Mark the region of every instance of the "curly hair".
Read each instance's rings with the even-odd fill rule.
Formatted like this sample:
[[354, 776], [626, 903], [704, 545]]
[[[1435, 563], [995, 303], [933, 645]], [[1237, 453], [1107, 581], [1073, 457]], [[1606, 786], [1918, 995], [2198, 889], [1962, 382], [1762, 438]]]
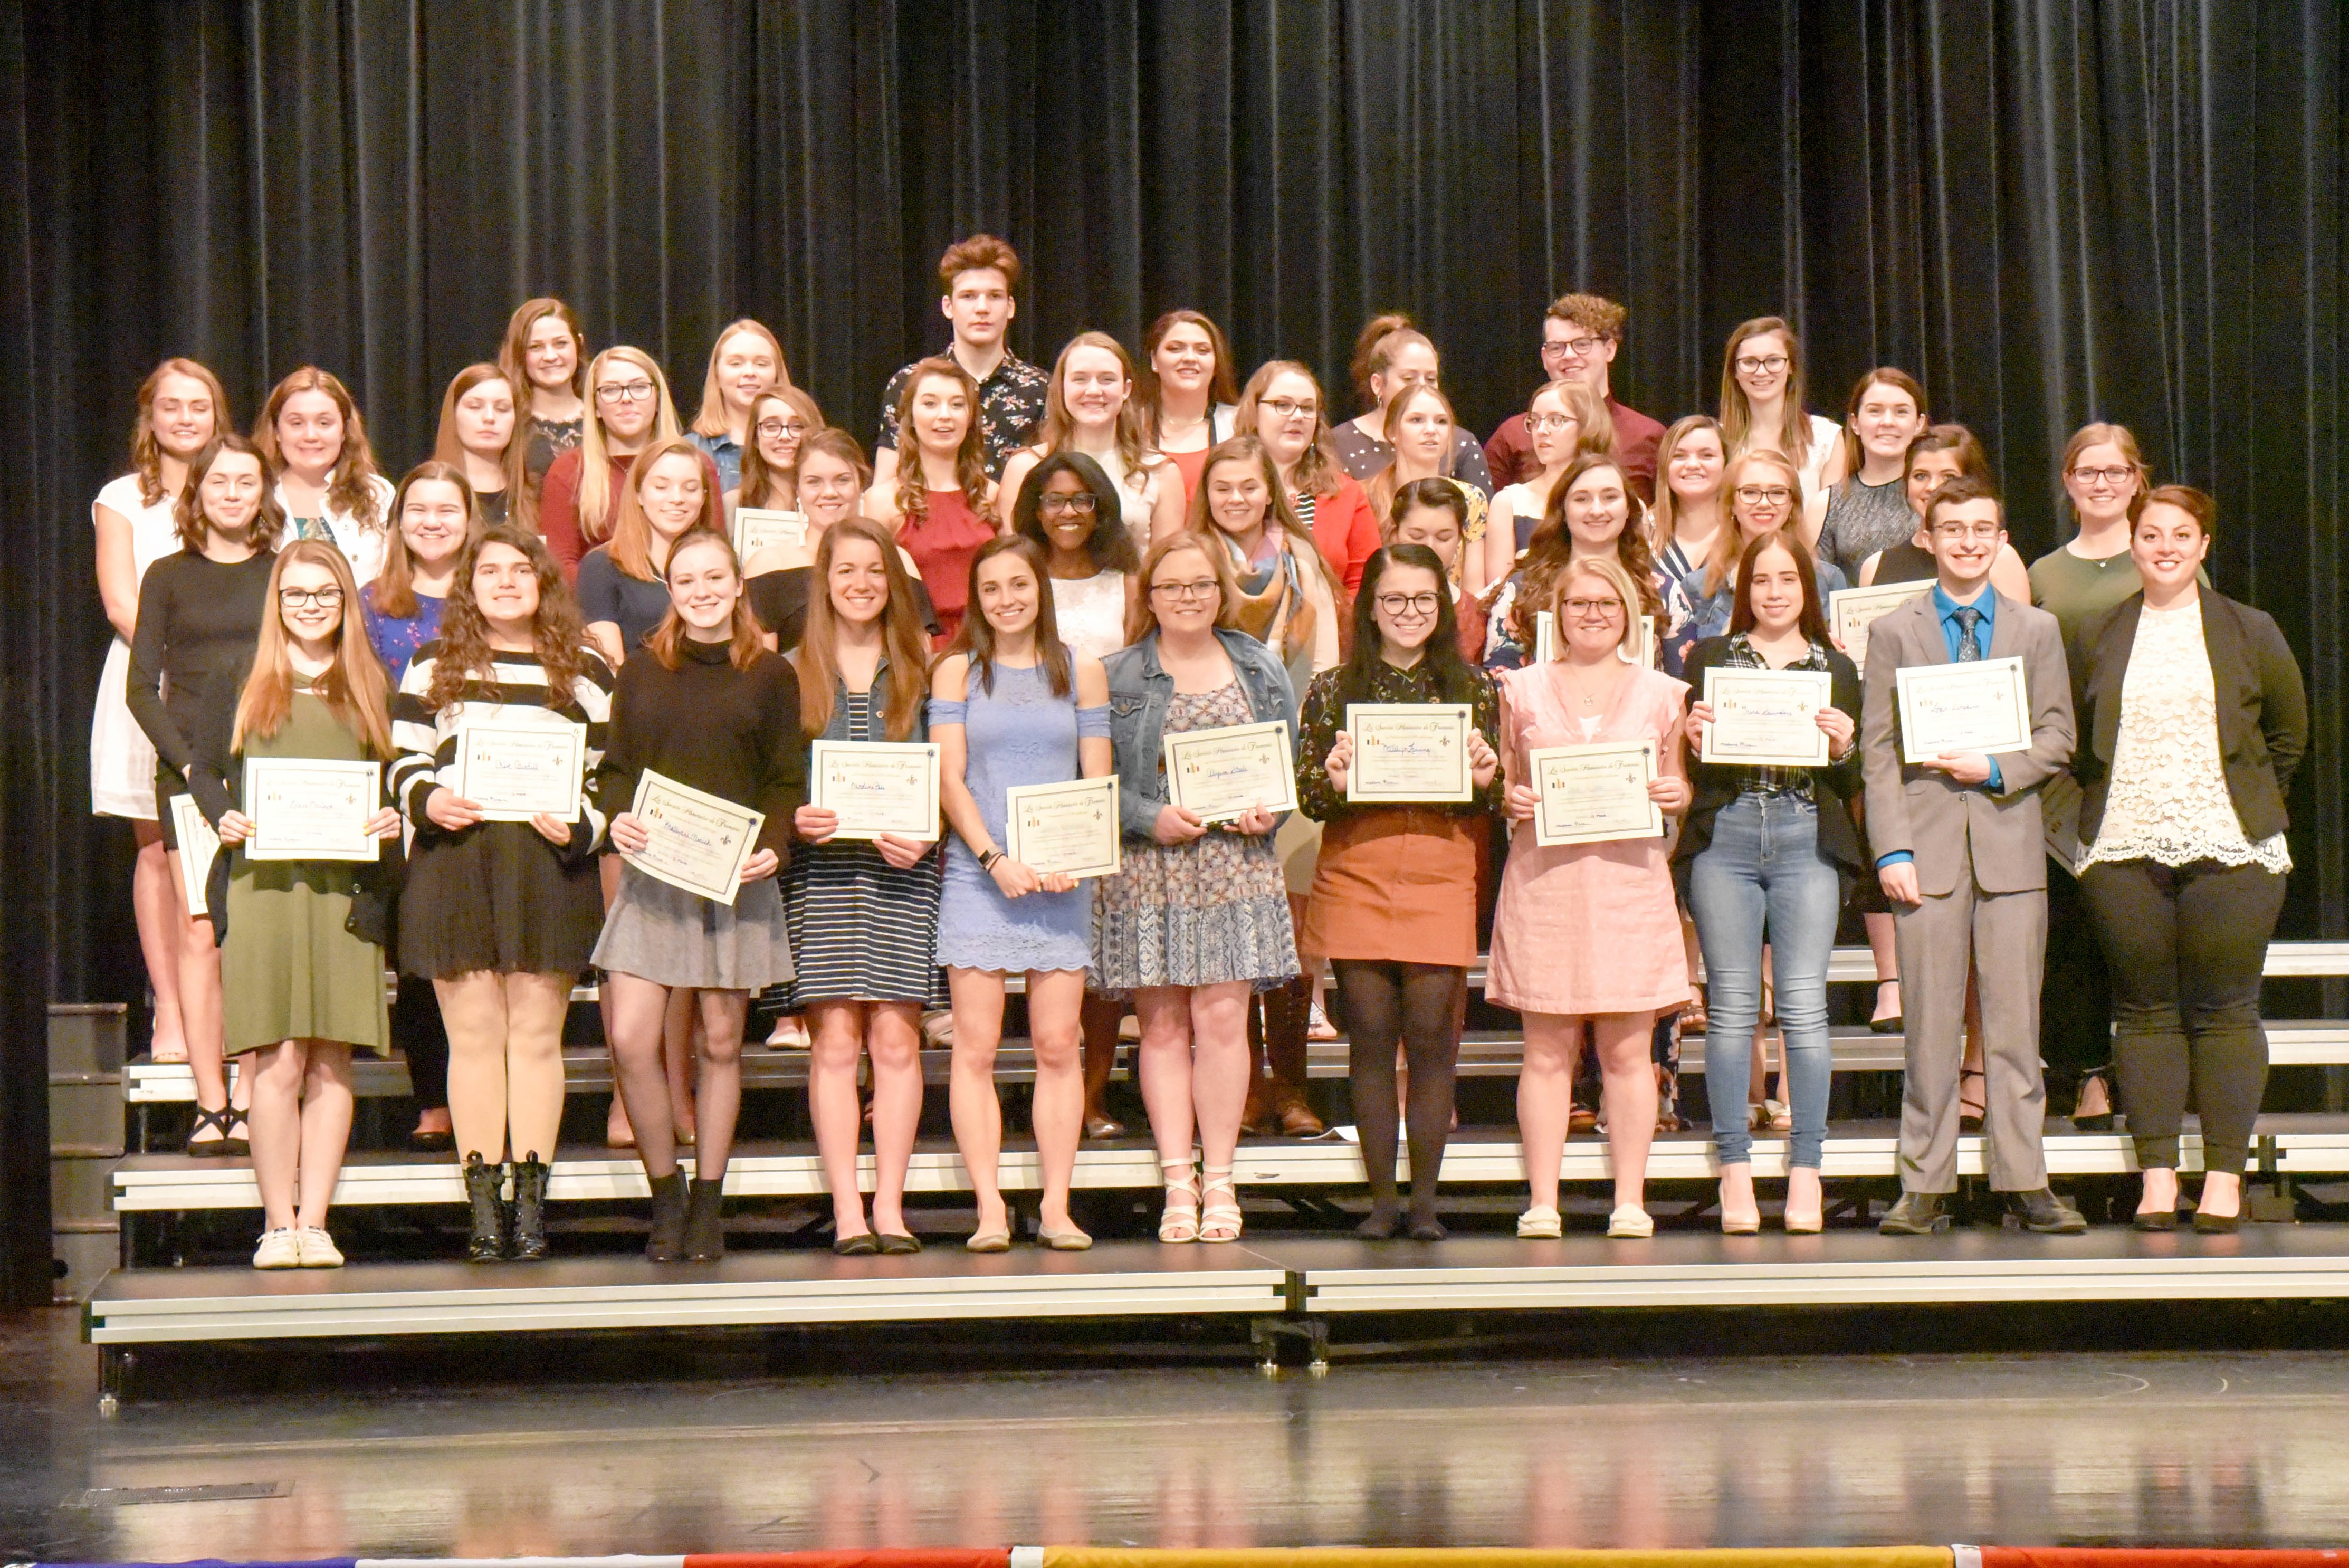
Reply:
[[585, 676], [590, 656], [579, 605], [554, 557], [539, 535], [510, 524], [486, 530], [470, 544], [461, 558], [441, 622], [432, 676], [423, 702], [435, 712], [457, 699], [469, 676], [478, 676], [490, 690], [496, 691], [494, 659], [486, 620], [474, 595], [473, 580], [481, 554], [491, 546], [504, 546], [523, 554], [537, 579], [540, 598], [532, 622], [533, 653], [545, 671], [549, 706], [559, 706], [570, 698], [574, 685]]

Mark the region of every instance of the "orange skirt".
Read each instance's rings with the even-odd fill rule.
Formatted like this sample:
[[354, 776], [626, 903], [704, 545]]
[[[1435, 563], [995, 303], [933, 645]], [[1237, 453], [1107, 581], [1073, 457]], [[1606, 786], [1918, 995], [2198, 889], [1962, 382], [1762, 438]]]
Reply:
[[1477, 842], [1485, 820], [1425, 807], [1392, 806], [1348, 815], [1327, 825], [1306, 913], [1301, 951], [1311, 959], [1350, 959], [1468, 966], [1476, 957]]

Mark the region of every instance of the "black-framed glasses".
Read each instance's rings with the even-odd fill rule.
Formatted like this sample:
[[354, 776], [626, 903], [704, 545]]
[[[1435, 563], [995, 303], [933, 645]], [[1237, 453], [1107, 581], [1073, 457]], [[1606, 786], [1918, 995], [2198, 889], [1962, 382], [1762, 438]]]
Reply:
[[2135, 476], [2137, 469], [2123, 466], [2105, 467], [2079, 467], [2071, 470], [2072, 477], [2084, 486], [2101, 480], [2116, 488], [2127, 482]]
[[1091, 492], [1047, 492], [1040, 498], [1039, 510], [1047, 512], [1057, 511], [1090, 515], [1098, 510], [1098, 498]]
[[1735, 359], [1735, 369], [1742, 374], [1775, 374], [1786, 368], [1790, 363], [1788, 356], [1780, 355], [1764, 356], [1743, 356]]
[[1539, 350], [1545, 358], [1588, 358], [1596, 353], [1607, 340], [1600, 336], [1593, 335], [1568, 340], [1544, 340]]
[[1261, 401], [1260, 407], [1284, 420], [1301, 415], [1308, 418], [1319, 418], [1319, 403], [1288, 398], [1272, 398]]
[[1795, 494], [1792, 490], [1784, 486], [1768, 487], [1754, 485], [1740, 486], [1736, 491], [1737, 499], [1750, 505], [1783, 505], [1790, 503]]
[[655, 395], [654, 385], [648, 380], [599, 386], [596, 391], [596, 398], [603, 403], [640, 402], [651, 400]]
[[756, 434], [762, 438], [799, 438], [804, 435], [808, 428], [803, 420], [770, 418], [758, 422]]
[[295, 588], [280, 589], [278, 595], [281, 605], [287, 610], [297, 610], [313, 604], [328, 609], [340, 608], [344, 599], [343, 592], [338, 586], [312, 591]]
[[1416, 593], [1381, 593], [1376, 596], [1376, 604], [1379, 610], [1391, 616], [1399, 617], [1407, 613], [1427, 615], [1436, 614], [1443, 602], [1434, 592], [1423, 592]]
[[1151, 585], [1150, 592], [1154, 595], [1162, 595], [1177, 602], [1205, 601], [1218, 595], [1220, 583], [1212, 579], [1183, 583], [1157, 583]]

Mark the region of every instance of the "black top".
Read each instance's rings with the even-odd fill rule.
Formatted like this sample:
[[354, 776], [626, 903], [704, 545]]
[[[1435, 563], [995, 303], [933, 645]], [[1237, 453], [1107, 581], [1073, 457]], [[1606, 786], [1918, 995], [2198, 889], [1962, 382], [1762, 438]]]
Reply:
[[[1300, 706], [1296, 767], [1299, 808], [1305, 816], [1327, 823], [1358, 813], [1399, 809], [1386, 804], [1349, 803], [1330, 781], [1324, 764], [1338, 735], [1346, 731], [1348, 705], [1342, 697], [1348, 670], [1341, 665], [1313, 676]], [[1367, 701], [1375, 704], [1435, 704], [1444, 702], [1429, 659], [1404, 670], [1381, 659], [1373, 666]], [[1496, 689], [1490, 676], [1472, 666], [1474, 696], [1470, 703], [1473, 727], [1490, 745], [1499, 733]], [[1450, 815], [1478, 816], [1497, 812], [1503, 801], [1506, 780], [1497, 769], [1491, 783], [1464, 802], [1429, 803], [1408, 808]]]
[[266, 550], [236, 563], [222, 563], [186, 549], [152, 563], [141, 583], [127, 691], [127, 704], [166, 766], [186, 777], [192, 798], [214, 825], [232, 803], [226, 782], [235, 710], [265, 614], [274, 555]]
[[1935, 580], [1938, 575], [1938, 563], [1930, 552], [1915, 544], [1912, 538], [1889, 546], [1880, 553], [1873, 585], [1885, 585], [1900, 583]]
[[[1854, 718], [1855, 742], [1841, 762], [1809, 769], [1820, 850], [1845, 870], [1856, 873], [1867, 869], [1848, 802], [1860, 795], [1862, 766], [1857, 730], [1862, 706], [1862, 685], [1857, 668], [1842, 651], [1829, 648], [1823, 651], [1831, 677], [1831, 704]], [[1742, 794], [1751, 768], [1702, 762], [1690, 758], [1692, 799], [1673, 853], [1673, 872], [1685, 898], [1690, 865], [1709, 844], [1713, 819]], [[1691, 706], [1702, 699], [1706, 668], [1729, 666], [1730, 636], [1713, 636], [1698, 642], [1683, 665]]]
[[[812, 583], [812, 565], [766, 572], [748, 578], [746, 583], [753, 614], [762, 628], [775, 636], [779, 651], [787, 653], [796, 648], [802, 639]], [[917, 616], [926, 631], [934, 637], [941, 631], [926, 585], [918, 578], [912, 583]]]
[[802, 737], [799, 686], [791, 662], [779, 655], [763, 655], [744, 670], [732, 667], [728, 645], [700, 643], [680, 640], [678, 668], [667, 670], [647, 650], [628, 660], [618, 674], [605, 753], [595, 775], [595, 797], [607, 817], [630, 809], [642, 771], [649, 769], [677, 782], [765, 814], [758, 845], [788, 859], [795, 811], [806, 799], [806, 744]]
[[509, 521], [508, 490], [502, 490], [489, 491], [474, 491], [477, 509], [485, 526], [490, 527], [502, 526]]
[[626, 573], [611, 558], [608, 546], [598, 545], [580, 561], [575, 587], [584, 623], [610, 622], [619, 626], [623, 655], [632, 662], [642, 639], [663, 622], [670, 604], [669, 591], [665, 581], [638, 579]]

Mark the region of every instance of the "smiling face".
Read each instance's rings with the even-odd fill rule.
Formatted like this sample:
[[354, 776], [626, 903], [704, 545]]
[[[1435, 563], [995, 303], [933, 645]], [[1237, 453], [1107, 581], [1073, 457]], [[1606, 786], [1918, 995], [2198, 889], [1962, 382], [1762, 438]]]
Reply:
[[516, 416], [513, 391], [502, 377], [492, 377], [477, 383], [460, 397], [452, 414], [458, 442], [471, 454], [493, 460], [502, 456], [511, 441], [515, 426]]
[[1201, 480], [1207, 498], [1207, 515], [1220, 531], [1236, 538], [1246, 539], [1266, 526], [1271, 497], [1259, 464], [1241, 459], [1226, 459], [1211, 466]]
[[614, 356], [605, 361], [597, 376], [594, 391], [596, 411], [607, 438], [622, 443], [638, 443], [653, 428], [658, 413], [658, 387], [646, 368], [629, 357]]
[[1073, 553], [1086, 550], [1100, 521], [1098, 500], [1073, 471], [1065, 469], [1055, 471], [1045, 480], [1039, 495], [1038, 519], [1045, 535], [1055, 550]]
[[2132, 528], [2130, 553], [2146, 585], [2171, 592], [2180, 590], [2192, 581], [2207, 558], [2209, 540], [2192, 512], [2164, 501], [2146, 505]]
[[1968, 592], [1986, 581], [2004, 539], [2000, 504], [1988, 497], [1941, 505], [1935, 511], [1927, 531], [1928, 548], [1935, 558], [1942, 579]]
[[1543, 324], [1542, 362], [1545, 371], [1553, 377], [1579, 380], [1602, 396], [1608, 391], [1609, 370], [1619, 346], [1619, 339], [1600, 336], [1579, 324], [1546, 315]]
[[1103, 347], [1085, 346], [1071, 350], [1063, 360], [1061, 393], [1071, 418], [1081, 428], [1097, 430], [1112, 427], [1130, 393], [1130, 383], [1116, 356]]
[[1433, 347], [1425, 341], [1412, 338], [1394, 347], [1386, 368], [1370, 377], [1371, 391], [1381, 406], [1396, 392], [1410, 385], [1437, 386], [1439, 377], [1439, 358]]
[[1152, 366], [1163, 389], [1188, 396], [1203, 393], [1212, 386], [1216, 366], [1212, 338], [1203, 325], [1187, 320], [1178, 322], [1167, 331], [1152, 354]]
[[1681, 504], [1702, 504], [1717, 497], [1726, 472], [1726, 459], [1718, 432], [1701, 427], [1683, 435], [1665, 466], [1667, 484]]
[[729, 335], [719, 346], [717, 356], [717, 378], [730, 414], [746, 415], [759, 397], [775, 386], [781, 369], [775, 349], [764, 335], [743, 328]]
[[1773, 330], [1741, 340], [1733, 354], [1733, 371], [1749, 400], [1764, 404], [1774, 403], [1785, 394], [1791, 371], [1792, 354], [1784, 335]]
[[668, 562], [665, 574], [671, 603], [690, 634], [710, 634], [695, 640], [719, 641], [730, 634], [734, 609], [743, 586], [726, 545], [713, 536], [699, 537], [676, 549]]
[[344, 613], [343, 592], [335, 572], [326, 564], [305, 561], [288, 563], [279, 576], [278, 606], [281, 623], [287, 635], [298, 643], [316, 645], [334, 636], [341, 625]]
[[1394, 542], [1422, 544], [1432, 550], [1444, 563], [1447, 572], [1455, 569], [1462, 539], [1459, 521], [1449, 508], [1415, 506], [1409, 508], [1395, 528]]
[[1857, 409], [1848, 421], [1869, 457], [1889, 460], [1900, 459], [1907, 447], [1924, 428], [1924, 418], [1913, 397], [1907, 390], [1892, 383], [1878, 381], [1864, 388]]
[[969, 397], [961, 382], [945, 376], [934, 374], [924, 377], [913, 392], [912, 422], [916, 439], [923, 449], [934, 455], [950, 457], [957, 453], [970, 428], [972, 414]]
[[1221, 607], [1221, 588], [1213, 566], [1203, 550], [1188, 546], [1168, 552], [1159, 562], [1151, 577], [1148, 590], [1152, 610], [1163, 631], [1184, 635], [1204, 634], [1211, 631]]
[[819, 531], [854, 514], [863, 492], [856, 468], [833, 452], [812, 451], [799, 465], [796, 499], [800, 507], [810, 521], [811, 528]]
[[771, 472], [788, 472], [797, 461], [799, 449], [808, 431], [807, 424], [798, 410], [783, 398], [763, 395], [751, 407], [751, 436]]
[[941, 308], [953, 325], [957, 340], [972, 347], [984, 349], [999, 344], [1016, 309], [1005, 274], [990, 267], [968, 270], [956, 275]]
[[1284, 471], [1300, 458], [1318, 432], [1320, 409], [1317, 392], [1310, 379], [1292, 370], [1276, 374], [1263, 389], [1257, 405], [1255, 432]]
[[2064, 475], [2064, 489], [2085, 526], [2108, 525], [2125, 517], [2139, 488], [2140, 477], [2134, 464], [2116, 443], [2103, 442], [2082, 449]]
[[1579, 438], [1579, 423], [1555, 385], [1546, 387], [1532, 398], [1526, 422], [1536, 459], [1545, 469], [1559, 469], [1571, 460]]
[[561, 315], [552, 313], [540, 316], [531, 326], [526, 339], [523, 357], [526, 376], [534, 388], [567, 391], [578, 368], [581, 345]]
[[313, 389], [295, 393], [282, 404], [274, 428], [282, 460], [291, 469], [315, 477], [327, 472], [341, 459], [345, 438], [345, 420], [334, 398], [323, 391]]
[[1906, 479], [1907, 495], [1911, 510], [1921, 521], [1927, 500], [1940, 484], [1964, 471], [1960, 453], [1953, 449], [1920, 452], [1910, 463]]
[[708, 483], [700, 459], [683, 450], [666, 453], [643, 474], [639, 492], [640, 504], [654, 532], [664, 540], [672, 540], [692, 527], [703, 516]]
[[429, 569], [447, 562], [463, 548], [470, 523], [464, 498], [455, 483], [443, 480], [419, 480], [409, 485], [402, 499], [398, 525], [403, 542], [413, 562]]
[[1754, 616], [1756, 630], [1767, 636], [1781, 636], [1797, 625], [1805, 604], [1799, 571], [1791, 553], [1775, 542], [1746, 558], [1740, 570]]
[[1731, 511], [1744, 537], [1750, 539], [1783, 525], [1795, 512], [1798, 498], [1795, 478], [1774, 463], [1749, 459], [1739, 465], [1731, 482]]
[[872, 541], [860, 537], [841, 538], [833, 554], [827, 576], [827, 591], [833, 613], [842, 621], [862, 626], [878, 620], [886, 610], [888, 596], [888, 574], [881, 552]]
[[200, 378], [174, 372], [165, 375], [158, 383], [150, 406], [150, 426], [159, 447], [165, 455], [183, 462], [191, 460], [215, 435], [218, 418], [210, 388]]
[[267, 485], [260, 458], [254, 454], [233, 451], [221, 453], [203, 475], [199, 490], [202, 511], [209, 528], [217, 534], [241, 539], [251, 526], [262, 505]]
[[1619, 592], [1604, 578], [1587, 572], [1569, 572], [1561, 578], [1553, 604], [1566, 653], [1587, 663], [1612, 654], [1626, 638], [1629, 613]]
[[1584, 470], [1568, 490], [1564, 502], [1564, 516], [1568, 531], [1575, 542], [1586, 551], [1596, 552], [1613, 548], [1629, 521], [1630, 501], [1622, 473], [1610, 464], [1601, 464]]
[[1423, 647], [1436, 628], [1447, 586], [1436, 574], [1423, 567], [1397, 564], [1389, 566], [1378, 579], [1373, 602], [1373, 619], [1390, 653], [1409, 656]]
[[1409, 400], [1386, 437], [1394, 447], [1398, 462], [1415, 471], [1433, 474], [1440, 469], [1453, 441], [1453, 422], [1433, 398], [1415, 397]]
[[540, 603], [539, 578], [527, 555], [513, 546], [501, 542], [486, 543], [477, 553], [470, 588], [483, 618], [493, 633], [527, 636]]
[[1032, 629], [1038, 618], [1041, 588], [1032, 566], [1016, 552], [1008, 550], [989, 557], [978, 569], [975, 593], [981, 614], [999, 636], [1018, 636]]

